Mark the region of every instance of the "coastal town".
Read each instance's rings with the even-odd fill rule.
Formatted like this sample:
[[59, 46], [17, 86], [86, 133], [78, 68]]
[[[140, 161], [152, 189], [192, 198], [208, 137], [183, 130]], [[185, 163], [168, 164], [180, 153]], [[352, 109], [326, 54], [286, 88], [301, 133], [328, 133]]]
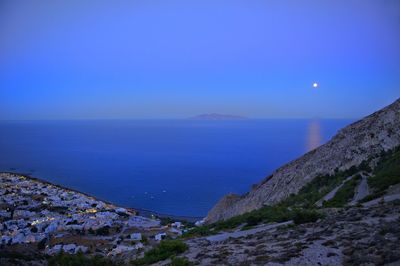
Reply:
[[173, 239], [179, 236], [186, 230], [182, 222], [176, 221], [167, 224], [156, 218], [139, 216], [136, 211], [128, 208], [121, 208], [78, 192], [74, 191], [39, 180], [21, 175], [9, 173], [0, 173], [0, 230], [1, 234], [0, 246], [5, 247], [24, 245], [50, 256], [63, 252], [73, 254], [80, 253], [97, 255], [125, 260], [133, 259], [165, 238]]

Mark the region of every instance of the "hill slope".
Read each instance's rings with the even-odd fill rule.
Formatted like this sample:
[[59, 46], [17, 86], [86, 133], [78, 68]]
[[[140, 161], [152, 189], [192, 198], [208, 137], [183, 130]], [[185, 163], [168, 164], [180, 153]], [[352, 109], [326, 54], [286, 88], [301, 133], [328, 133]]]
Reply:
[[371, 158], [379, 156], [382, 152], [390, 150], [400, 145], [400, 98], [397, 101], [381, 110], [370, 115], [357, 122], [350, 125], [339, 131], [329, 142], [297, 159], [276, 170], [273, 174], [265, 179], [248, 193], [242, 196], [236, 195], [228, 195], [222, 198], [210, 211], [205, 219], [206, 223], [210, 223], [227, 219], [260, 208], [265, 205], [270, 205], [286, 199], [289, 195], [297, 193], [303, 187], [318, 176], [331, 175], [338, 171], [345, 171], [355, 166], [359, 166], [362, 162]]

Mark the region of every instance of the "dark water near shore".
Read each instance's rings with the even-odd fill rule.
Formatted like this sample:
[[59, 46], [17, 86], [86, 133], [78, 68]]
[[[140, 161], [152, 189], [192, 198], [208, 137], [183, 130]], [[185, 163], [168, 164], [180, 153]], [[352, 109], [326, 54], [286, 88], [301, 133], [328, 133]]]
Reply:
[[335, 134], [337, 130], [350, 123], [350, 120], [259, 120], [225, 121], [157, 120], [107, 120], [103, 121], [0, 121], [0, 171], [11, 171], [27, 173], [40, 178], [93, 195], [120, 205], [147, 209], [162, 213], [191, 216], [204, 216], [207, 212], [220, 197], [228, 193], [243, 193], [278, 167], [326, 141]]

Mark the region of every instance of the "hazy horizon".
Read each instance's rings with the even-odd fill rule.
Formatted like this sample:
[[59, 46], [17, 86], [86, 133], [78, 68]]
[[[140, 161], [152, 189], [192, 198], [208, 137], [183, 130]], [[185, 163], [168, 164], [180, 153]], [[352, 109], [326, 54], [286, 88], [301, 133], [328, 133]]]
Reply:
[[[323, 117], [281, 117], [283, 118], [275, 117], [242, 117], [242, 119], [219, 119], [215, 120], [211, 119], [194, 119], [197, 115], [193, 116], [181, 117], [155, 117], [141, 118], [137, 117], [137, 118], [133, 117], [121, 118], [58, 118], [54, 119], [50, 118], [25, 119], [0, 119], [0, 122], [4, 122], [13, 121], [17, 122], [30, 121], [91, 121], [114, 121], [112, 120], [119, 121], [142, 120], [161, 120], [165, 121], [170, 120], [184, 120], [213, 121], [217, 122], [222, 121], [222, 122], [227, 121], [258, 120], [358, 120], [364, 117], [343, 117], [345, 118], [339, 117], [335, 118]], [[225, 115], [232, 115], [230, 114], [222, 114]], [[202, 113], [198, 115], [203, 115]]]

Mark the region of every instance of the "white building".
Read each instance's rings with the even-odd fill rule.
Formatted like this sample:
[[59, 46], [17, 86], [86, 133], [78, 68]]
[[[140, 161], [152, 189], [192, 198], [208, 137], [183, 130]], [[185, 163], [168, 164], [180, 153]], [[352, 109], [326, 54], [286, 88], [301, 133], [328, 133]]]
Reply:
[[202, 226], [204, 223], [205, 222], [204, 219], [200, 220], [195, 222], [195, 226]]
[[138, 241], [142, 240], [142, 236], [141, 233], [132, 233], [130, 236], [131, 240], [135, 240]]
[[166, 236], [166, 233], [160, 233], [156, 235], [155, 234], [155, 239], [156, 241], [160, 241], [166, 238], [167, 234]]
[[170, 225], [173, 227], [180, 228], [182, 225], [182, 223], [178, 221], [175, 222]]

